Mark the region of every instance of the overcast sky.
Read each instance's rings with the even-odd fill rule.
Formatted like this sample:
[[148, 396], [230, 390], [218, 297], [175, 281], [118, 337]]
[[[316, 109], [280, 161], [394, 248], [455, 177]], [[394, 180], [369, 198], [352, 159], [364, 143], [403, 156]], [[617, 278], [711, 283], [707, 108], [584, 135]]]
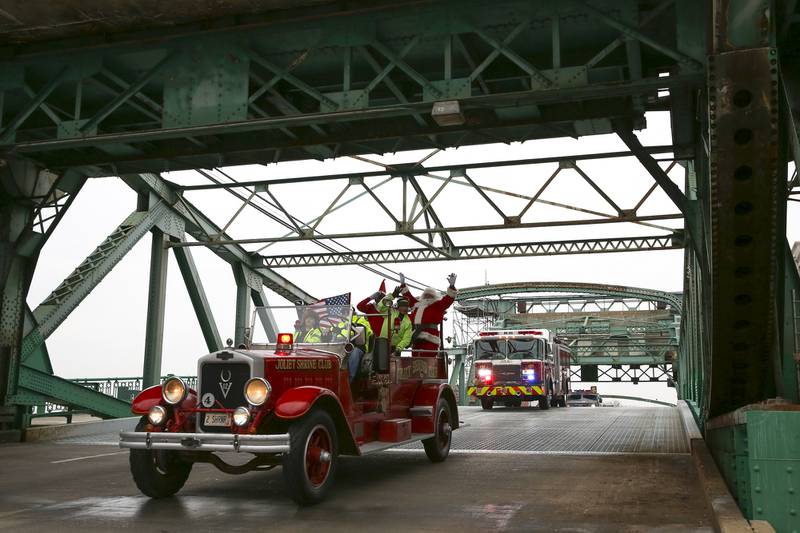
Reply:
[[[143, 238], [47, 341], [56, 374], [66, 377], [141, 375], [147, 300], [150, 236]], [[681, 292], [683, 250], [384, 265], [440, 290], [446, 286], [445, 275], [456, 271], [459, 287], [514, 281], [561, 281], [609, 283]], [[27, 301], [33, 309], [136, 207], [136, 194], [117, 178], [89, 179], [42, 251]], [[196, 358], [207, 351], [174, 257], [169, 258], [163, 372], [196, 374]], [[588, 137], [466, 147], [439, 152], [424, 163], [426, 167], [466, 161], [488, 161], [622, 150], [626, 148], [613, 134]], [[629, 223], [513, 230], [452, 233], [456, 245], [663, 234], [658, 230]], [[356, 266], [282, 269], [278, 272], [317, 297], [352, 292], [355, 301], [375, 291], [383, 278]], [[578, 162], [582, 169], [623, 209], [632, 209], [652, 184], [652, 177], [632, 158]], [[193, 247], [193, 253], [223, 339], [233, 336], [235, 287], [230, 266], [202, 247]], [[275, 165], [232, 167], [224, 170], [238, 180], [246, 180], [380, 170], [369, 163], [344, 158], [335, 160], [294, 162]], [[447, 227], [501, 222], [498, 214], [472, 190], [451, 183], [432, 203]], [[326, 217], [317, 229], [324, 234], [392, 229], [393, 222], [367, 195]], [[307, 221], [320, 215], [346, 184], [342, 181], [313, 185], [287, 185], [270, 188], [292, 215]], [[557, 167], [553, 164], [470, 171], [475, 182], [519, 194], [533, 195]], [[563, 170], [540, 198], [609, 214], [614, 211], [574, 170]], [[227, 232], [238, 239], [282, 236], [287, 230], [251, 208], [245, 208]], [[242, 203], [224, 191], [194, 191], [186, 197], [223, 227]], [[671, 144], [667, 113], [649, 113], [648, 129], [637, 133], [643, 145]], [[525, 215], [524, 222], [596, 218], [578, 211], [538, 203]], [[355, 250], [413, 248], [419, 246], [403, 236], [340, 241]], [[639, 209], [641, 215], [676, 213], [677, 209], [658, 188]], [[399, 218], [403, 207], [399, 179], [377, 188], [376, 193]], [[266, 254], [325, 252], [311, 242], [279, 243], [261, 251]], [[517, 214], [527, 201], [489, 192], [490, 197], [506, 214]], [[429, 150], [369, 157], [382, 163], [414, 162], [429, 154]], [[194, 171], [165, 174], [168, 179], [183, 184], [208, 182]], [[796, 230], [797, 210], [790, 201], [788, 232], [791, 242], [800, 237]], [[429, 198], [443, 182], [432, 178], [419, 178]], [[683, 168], [677, 165], [669, 175], [683, 189]], [[340, 204], [364, 190], [353, 187], [340, 199]], [[289, 303], [269, 291], [270, 304], [283, 305]], [[668, 227], [682, 227], [681, 219], [657, 223]], [[618, 386], [604, 385], [606, 392], [617, 392]], [[366, 182], [375, 185], [385, 178], [372, 178]], [[253, 251], [264, 245], [247, 245]]]

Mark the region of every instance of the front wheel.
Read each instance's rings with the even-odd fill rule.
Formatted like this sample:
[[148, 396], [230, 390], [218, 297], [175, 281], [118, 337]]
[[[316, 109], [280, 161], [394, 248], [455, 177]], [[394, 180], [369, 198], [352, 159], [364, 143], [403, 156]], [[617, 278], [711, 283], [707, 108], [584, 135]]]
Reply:
[[318, 503], [323, 500], [333, 483], [338, 463], [338, 443], [335, 425], [329, 414], [321, 410], [314, 410], [308, 415], [289, 426], [290, 442], [290, 452], [283, 457], [283, 475], [289, 494], [298, 504], [305, 505]]
[[435, 428], [435, 433], [433, 437], [422, 441], [427, 456], [433, 462], [442, 462], [447, 458], [450, 449], [452, 432], [452, 424], [453, 418], [449, 403], [444, 398], [440, 398], [436, 409]]
[[544, 396], [539, 399], [538, 404], [539, 409], [544, 410], [546, 410], [550, 408], [550, 404], [548, 396]]
[[[176, 452], [163, 450], [131, 449], [129, 457], [130, 469], [135, 483], [142, 493], [152, 498], [163, 498], [171, 496], [178, 492], [184, 485], [192, 469], [192, 463], [181, 461]], [[140, 431], [146, 431], [147, 419], [143, 416], [135, 430]]]
[[481, 398], [481, 406], [483, 410], [491, 410], [493, 407], [494, 402], [493, 399], [489, 398]]

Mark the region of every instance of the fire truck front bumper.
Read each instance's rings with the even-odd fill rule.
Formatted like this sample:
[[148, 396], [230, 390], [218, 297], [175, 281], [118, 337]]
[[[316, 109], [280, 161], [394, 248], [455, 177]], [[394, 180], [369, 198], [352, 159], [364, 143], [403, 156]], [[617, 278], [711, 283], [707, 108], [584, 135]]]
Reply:
[[507, 396], [516, 397], [531, 397], [544, 396], [544, 389], [538, 385], [532, 385], [528, 386], [516, 385], [512, 386], [487, 386], [477, 387], [473, 386], [468, 388], [467, 393], [469, 396], [482, 397], [503, 397]]
[[183, 433], [161, 432], [120, 432], [120, 448], [155, 450], [188, 451], [219, 452], [236, 452], [260, 454], [273, 454], [288, 453], [290, 448], [290, 434], [248, 435], [221, 433]]

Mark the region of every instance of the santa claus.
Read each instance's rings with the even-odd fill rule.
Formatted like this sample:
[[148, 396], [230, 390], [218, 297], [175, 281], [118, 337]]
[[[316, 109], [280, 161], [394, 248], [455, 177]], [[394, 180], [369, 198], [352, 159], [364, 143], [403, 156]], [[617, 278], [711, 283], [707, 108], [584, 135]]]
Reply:
[[435, 289], [429, 288], [425, 289], [418, 299], [411, 294], [404, 282], [404, 275], [400, 273], [401, 293], [409, 302], [411, 306], [410, 318], [413, 326], [412, 343], [412, 357], [435, 357], [441, 345], [440, 332], [440, 326], [448, 309], [454, 301], [458, 291], [455, 287], [456, 276], [453, 272], [446, 278], [449, 284], [446, 294], [440, 295]]

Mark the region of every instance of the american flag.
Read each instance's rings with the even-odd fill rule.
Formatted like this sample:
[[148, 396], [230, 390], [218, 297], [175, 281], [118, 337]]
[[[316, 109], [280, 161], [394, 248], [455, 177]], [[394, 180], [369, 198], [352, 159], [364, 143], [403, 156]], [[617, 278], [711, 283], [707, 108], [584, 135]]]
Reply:
[[347, 319], [350, 311], [351, 293], [347, 293], [322, 299], [308, 306], [306, 309], [315, 311], [320, 316], [320, 327], [330, 327], [342, 321]]

